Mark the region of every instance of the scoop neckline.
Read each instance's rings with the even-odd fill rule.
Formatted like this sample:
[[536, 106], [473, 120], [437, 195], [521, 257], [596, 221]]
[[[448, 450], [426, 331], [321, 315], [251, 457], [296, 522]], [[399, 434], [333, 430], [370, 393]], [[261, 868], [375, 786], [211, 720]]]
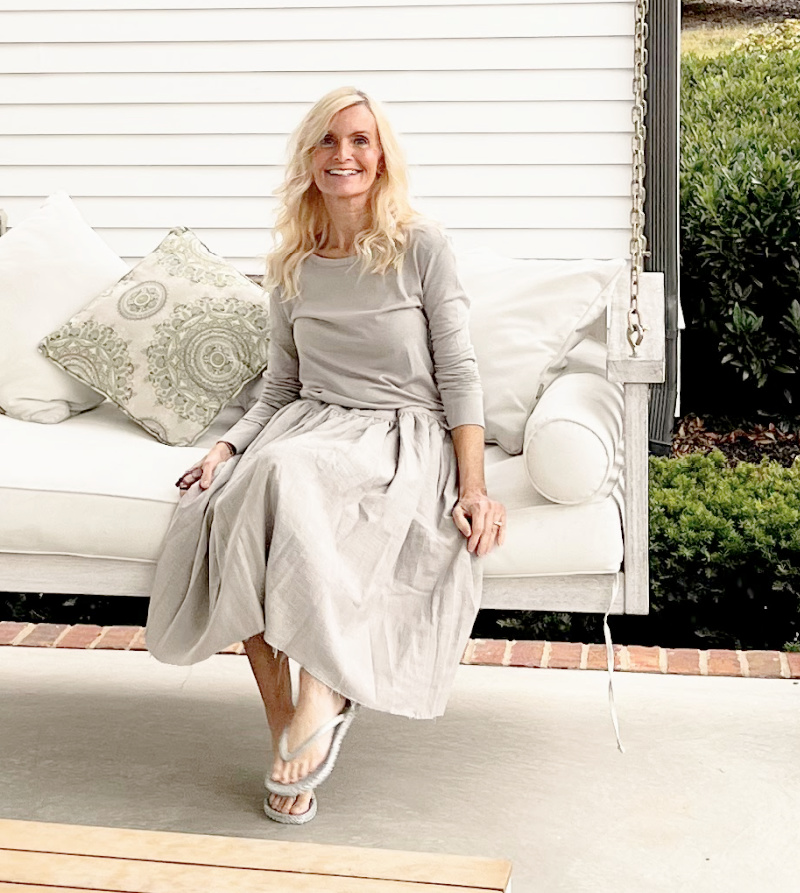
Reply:
[[325, 265], [341, 265], [350, 264], [358, 258], [358, 254], [354, 254], [339, 258], [328, 258], [316, 254], [312, 254], [308, 257], [315, 262], [318, 262]]

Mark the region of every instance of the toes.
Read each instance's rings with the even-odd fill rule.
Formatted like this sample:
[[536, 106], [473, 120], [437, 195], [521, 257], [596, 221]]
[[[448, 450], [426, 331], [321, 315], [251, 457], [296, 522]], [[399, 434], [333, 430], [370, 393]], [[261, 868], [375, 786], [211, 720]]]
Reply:
[[311, 793], [305, 793], [294, 798], [294, 802], [290, 809], [290, 813], [297, 815], [307, 812], [310, 807], [311, 797]]
[[294, 802], [294, 798], [288, 797], [278, 797], [278, 803], [277, 810], [282, 813], [287, 814], [291, 812], [291, 808]]
[[291, 783], [292, 779], [291, 764], [284, 763], [281, 759], [276, 764], [272, 776], [273, 780], [279, 783], [286, 784]]
[[295, 797], [285, 797], [273, 794], [269, 798], [269, 804], [272, 809], [283, 814], [292, 814], [297, 815], [305, 813], [309, 810], [311, 801], [311, 793], [305, 793]]

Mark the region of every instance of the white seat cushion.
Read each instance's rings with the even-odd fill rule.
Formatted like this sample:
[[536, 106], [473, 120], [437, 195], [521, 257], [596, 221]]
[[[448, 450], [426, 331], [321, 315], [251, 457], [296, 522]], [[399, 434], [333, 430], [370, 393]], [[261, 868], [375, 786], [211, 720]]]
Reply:
[[179, 496], [174, 483], [241, 415], [241, 409], [224, 409], [196, 447], [169, 447], [156, 441], [108, 401], [93, 410], [68, 419], [56, 426], [43, 426], [0, 416], [0, 551], [148, 560], [155, 558]]
[[[171, 447], [158, 443], [108, 402], [91, 411], [69, 419], [57, 426], [42, 426], [0, 416], [0, 551], [33, 554], [58, 554], [149, 561], [155, 560], [179, 495], [174, 483], [241, 414], [238, 409], [226, 408], [196, 447]], [[601, 573], [618, 571], [623, 553], [619, 513], [613, 497], [576, 506], [552, 505], [537, 494], [528, 480], [521, 456], [510, 457], [497, 447], [487, 449], [487, 476], [490, 493], [509, 508], [507, 543], [485, 560], [486, 575], [515, 576], [573, 573]]]
[[620, 570], [623, 554], [623, 542], [618, 490], [599, 500], [590, 500], [577, 505], [560, 505], [549, 502], [534, 489], [528, 477], [523, 456], [510, 456], [497, 446], [486, 447], [486, 467], [487, 489], [492, 497], [504, 503], [508, 512], [506, 542], [502, 548], [494, 550], [484, 561], [484, 574], [490, 577], [613, 573]]

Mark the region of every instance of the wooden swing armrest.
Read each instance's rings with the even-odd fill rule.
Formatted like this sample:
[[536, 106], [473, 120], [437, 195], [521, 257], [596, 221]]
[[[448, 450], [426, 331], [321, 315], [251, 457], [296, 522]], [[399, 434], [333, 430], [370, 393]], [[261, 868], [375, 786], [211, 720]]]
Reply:
[[642, 322], [646, 328], [643, 341], [633, 357], [627, 337], [629, 303], [629, 275], [621, 276], [611, 300], [609, 317], [607, 373], [609, 380], [624, 383], [623, 440], [625, 444], [624, 461], [624, 611], [630, 614], [645, 614], [649, 612], [648, 453], [648, 409], [650, 384], [663, 381], [665, 374], [665, 322], [664, 275], [658, 272], [641, 274], [638, 303]]
[[609, 316], [607, 373], [610, 381], [629, 383], [657, 383], [665, 380], [665, 315], [664, 274], [659, 272], [647, 272], [640, 277], [638, 304], [642, 321], [646, 329], [642, 344], [637, 348], [635, 357], [631, 355], [631, 348], [627, 339], [628, 315], [630, 304], [630, 277], [624, 274], [620, 277], [611, 300]]

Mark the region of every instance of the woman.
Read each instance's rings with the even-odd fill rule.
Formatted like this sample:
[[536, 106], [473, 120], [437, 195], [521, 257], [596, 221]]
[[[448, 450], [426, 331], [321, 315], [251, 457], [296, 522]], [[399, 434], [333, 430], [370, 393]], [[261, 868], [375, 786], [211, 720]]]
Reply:
[[[297, 825], [316, 814], [315, 787], [329, 774], [356, 704], [421, 719], [441, 715], [480, 601], [480, 558], [504, 540], [505, 508], [487, 496], [484, 482], [482, 394], [467, 328], [467, 302], [456, 276], [452, 254], [441, 232], [414, 213], [408, 202], [405, 168], [395, 137], [378, 104], [349, 86], [329, 93], [313, 107], [295, 133], [276, 227], [280, 242], [269, 258], [271, 333], [268, 368], [260, 401], [177, 484], [185, 491], [169, 531], [157, 571], [148, 620], [147, 645], [159, 660], [181, 664], [196, 662], [241, 638], [264, 702], [275, 754], [264, 808], [272, 819]], [[294, 706], [286, 656], [300, 663], [299, 689]]]

